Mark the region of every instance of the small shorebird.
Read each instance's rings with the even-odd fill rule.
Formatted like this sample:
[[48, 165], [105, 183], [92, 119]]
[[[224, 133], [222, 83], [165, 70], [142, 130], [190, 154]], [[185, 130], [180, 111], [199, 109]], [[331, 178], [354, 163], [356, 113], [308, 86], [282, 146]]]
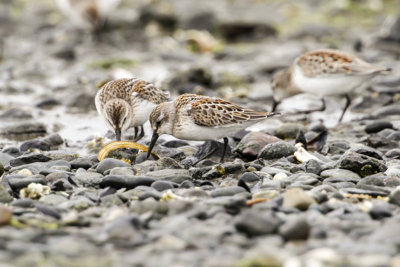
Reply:
[[71, 21], [74, 24], [78, 27], [84, 29], [89, 29], [95, 31], [101, 29], [104, 25], [106, 21], [107, 17], [119, 4], [120, 0], [57, 0], [57, 3], [60, 9]]
[[[135, 142], [144, 136], [143, 124], [149, 119], [149, 115], [156, 106], [168, 100], [169, 96], [169, 93], [161, 90], [152, 85], [152, 84], [137, 78], [123, 78], [108, 82], [99, 90], [95, 98], [95, 102], [97, 110], [111, 130], [115, 132], [117, 141], [121, 141], [121, 136], [128, 128], [135, 127]], [[140, 126], [141, 131], [138, 136], [139, 126]]]
[[224, 147], [220, 162], [223, 162], [228, 142], [227, 137], [240, 130], [276, 114], [271, 112], [259, 112], [239, 106], [228, 101], [216, 98], [192, 94], [184, 94], [175, 99], [174, 101], [162, 103], [155, 108], [150, 115], [150, 122], [153, 133], [147, 156], [149, 156], [160, 134], [168, 134], [180, 139], [201, 141], [214, 140], [216, 141], [223, 138], [224, 142]]
[[390, 71], [391, 69], [370, 64], [351, 54], [331, 49], [323, 49], [306, 53], [296, 59], [290, 67], [275, 74], [271, 82], [273, 93], [273, 106], [272, 111], [274, 111], [279, 103], [284, 99], [300, 93], [308, 93], [320, 96], [322, 100], [323, 106], [319, 111], [325, 110], [325, 102], [323, 97], [329, 95], [341, 95], [346, 97], [346, 103], [340, 117], [339, 122], [343, 119], [344, 114], [351, 103], [351, 99], [349, 95], [354, 90], [365, 83], [369, 82], [372, 78], [383, 72]]

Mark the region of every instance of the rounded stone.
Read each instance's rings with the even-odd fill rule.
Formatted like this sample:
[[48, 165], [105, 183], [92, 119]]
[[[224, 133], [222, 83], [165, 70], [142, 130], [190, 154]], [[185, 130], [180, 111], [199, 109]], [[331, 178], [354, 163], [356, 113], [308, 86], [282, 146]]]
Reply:
[[284, 157], [286, 157], [294, 154], [297, 150], [294, 146], [286, 142], [282, 141], [281, 141], [279, 142], [278, 142], [266, 145], [259, 154], [258, 157], [261, 158], [268, 160], [277, 159]]
[[160, 192], [167, 190], [173, 189], [175, 187], [174, 184], [174, 183], [167, 181], [156, 181], [152, 183], [151, 186], [153, 188]]
[[131, 167], [131, 165], [123, 161], [116, 159], [111, 158], [107, 158], [105, 159], [99, 163], [96, 169], [96, 171], [99, 173], [103, 173], [103, 175], [105, 171], [112, 169], [116, 167]]
[[393, 129], [393, 125], [391, 122], [385, 121], [375, 121], [377, 122], [373, 122], [367, 125], [365, 128], [366, 133], [372, 134], [370, 133], [376, 133], [381, 131], [385, 129]]

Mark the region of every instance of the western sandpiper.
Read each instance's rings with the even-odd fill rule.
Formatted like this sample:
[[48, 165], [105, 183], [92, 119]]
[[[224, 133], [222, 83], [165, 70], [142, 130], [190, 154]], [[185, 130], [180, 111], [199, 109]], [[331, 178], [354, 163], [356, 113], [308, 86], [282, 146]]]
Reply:
[[[144, 136], [143, 124], [149, 119], [149, 115], [156, 106], [168, 100], [170, 94], [157, 88], [152, 84], [137, 78], [123, 78], [108, 82], [99, 90], [95, 98], [96, 107], [99, 113], [103, 118], [111, 130], [115, 132], [117, 140], [121, 141], [121, 136], [128, 128], [135, 127], [135, 139], [136, 141]], [[140, 135], [138, 135], [139, 125], [141, 129]]]
[[78, 27], [83, 29], [98, 30], [103, 27], [108, 15], [118, 6], [120, 0], [57, 0], [57, 3], [60, 9], [71, 21], [74, 24]]
[[162, 103], [155, 108], [150, 115], [150, 123], [153, 130], [153, 134], [148, 152], [148, 157], [156, 142], [160, 134], [168, 134], [180, 139], [201, 141], [214, 140], [216, 141], [223, 138], [224, 142], [224, 150], [221, 158], [221, 162], [223, 161], [228, 143], [227, 137], [240, 130], [276, 114], [271, 112], [259, 112], [239, 106], [228, 101], [216, 98], [192, 94], [184, 94], [175, 99], [174, 101]]
[[320, 96], [323, 102], [323, 107], [321, 111], [325, 109], [325, 102], [323, 97], [329, 95], [342, 95], [346, 97], [346, 103], [339, 120], [340, 123], [345, 113], [351, 102], [350, 94], [355, 89], [368, 82], [374, 77], [383, 72], [390, 71], [390, 68], [376, 66], [366, 62], [359, 58], [351, 54], [336, 50], [328, 49], [324, 49], [306, 53], [296, 59], [290, 67], [275, 74], [271, 83], [273, 91], [274, 102], [272, 111], [274, 111], [279, 103], [284, 99], [300, 93], [308, 93]]

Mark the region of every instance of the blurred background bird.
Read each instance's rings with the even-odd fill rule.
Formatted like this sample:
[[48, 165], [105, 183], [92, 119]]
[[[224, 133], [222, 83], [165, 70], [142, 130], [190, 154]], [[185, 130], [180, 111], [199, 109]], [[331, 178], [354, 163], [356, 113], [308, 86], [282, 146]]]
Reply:
[[93, 31], [93, 32], [100, 31], [104, 26], [107, 20], [108, 15], [114, 10], [116, 9], [120, 2], [120, 0], [56, 0], [57, 4], [59, 8], [66, 17], [77, 27], [81, 29]]

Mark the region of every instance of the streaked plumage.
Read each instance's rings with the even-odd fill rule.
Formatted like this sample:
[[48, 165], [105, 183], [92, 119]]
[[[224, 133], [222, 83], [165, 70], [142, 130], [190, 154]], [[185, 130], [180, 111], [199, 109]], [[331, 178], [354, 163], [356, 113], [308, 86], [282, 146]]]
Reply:
[[106, 20], [109, 14], [117, 7], [121, 0], [57, 0], [57, 4], [64, 15], [68, 17], [73, 24], [82, 29], [97, 30], [103, 27]]
[[231, 135], [236, 132], [271, 116], [275, 115], [274, 113], [264, 112], [259, 112], [239, 106], [228, 101], [216, 98], [192, 94], [183, 94], [173, 101], [163, 103], [157, 106], [150, 115], [150, 121], [153, 132], [153, 136], [150, 148], [151, 149], [160, 134], [168, 134], [180, 139], [203, 141], [224, 139], [226, 150], [227, 141], [226, 137]]
[[357, 88], [367, 82], [380, 73], [391, 70], [389, 68], [372, 65], [351, 54], [336, 50], [328, 49], [323, 49], [306, 53], [300, 57], [296, 58], [292, 65], [286, 69], [275, 74], [272, 80], [272, 88], [274, 92], [274, 108], [285, 98], [301, 93], [309, 93], [323, 97], [329, 95], [343, 95], [347, 97], [347, 102], [339, 121], [342, 119], [345, 112], [350, 103], [350, 99], [348, 95]]
[[119, 139], [121, 134], [131, 127], [135, 127], [135, 139], [138, 132], [138, 127], [141, 126], [141, 132], [137, 140], [144, 136], [144, 133], [142, 125], [149, 119], [150, 114], [156, 106], [168, 100], [169, 95], [170, 94], [157, 88], [152, 84], [140, 79], [134, 78], [124, 78], [111, 81], [105, 84], [98, 92], [95, 99], [96, 107], [99, 113], [103, 118], [110, 129], [114, 131]]

